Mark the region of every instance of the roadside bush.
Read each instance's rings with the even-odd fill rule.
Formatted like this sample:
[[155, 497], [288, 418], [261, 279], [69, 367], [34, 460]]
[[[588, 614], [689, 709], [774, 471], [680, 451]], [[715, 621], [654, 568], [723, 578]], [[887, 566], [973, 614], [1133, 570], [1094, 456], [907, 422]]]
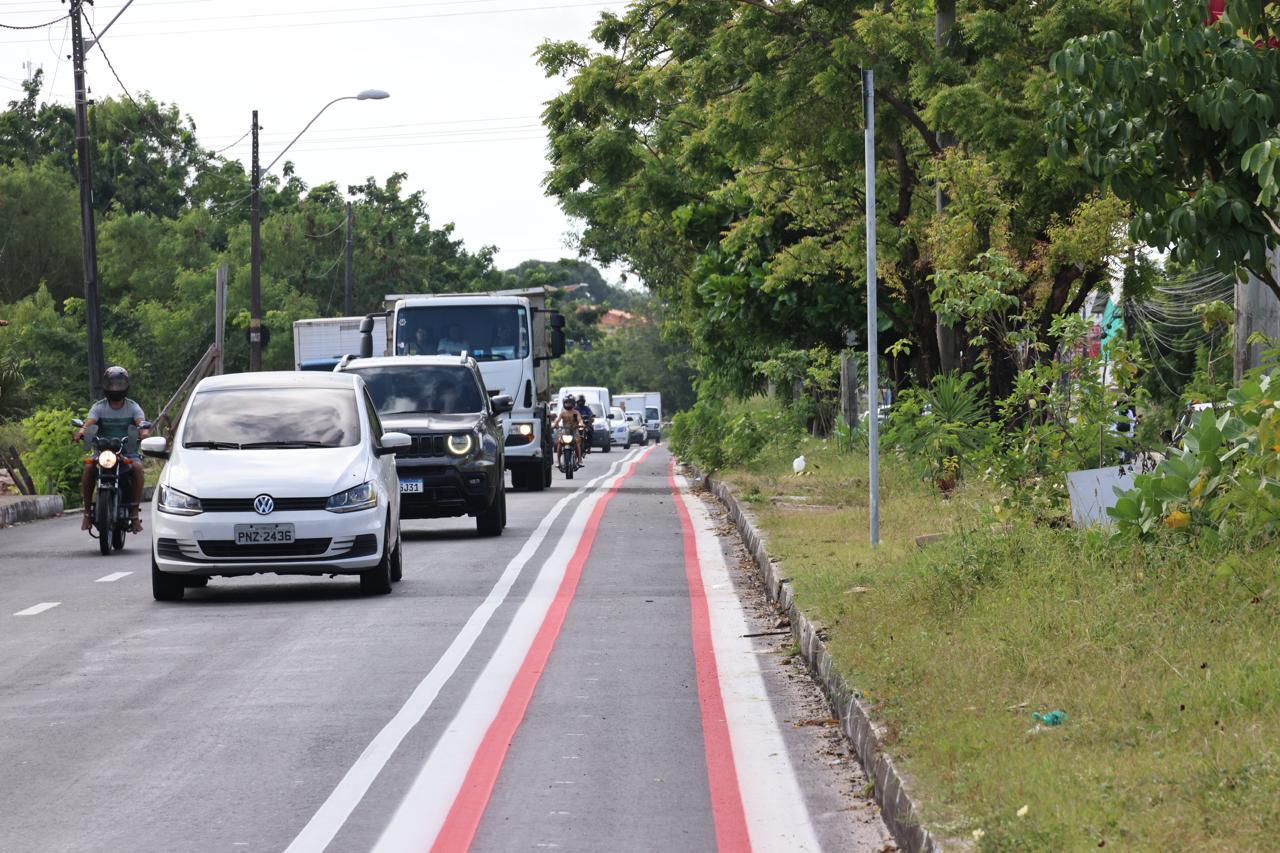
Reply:
[[1251, 376], [1226, 395], [1231, 408], [1220, 415], [1206, 409], [1187, 432], [1178, 448], [1172, 448], [1152, 473], [1136, 475], [1133, 489], [1121, 495], [1109, 513], [1122, 534], [1150, 535], [1158, 526], [1216, 537], [1247, 539], [1272, 538], [1280, 528], [1280, 402], [1275, 398], [1280, 388], [1276, 373]]
[[988, 421], [981, 397], [971, 375], [945, 374], [936, 377], [928, 390], [907, 389], [902, 392], [886, 426], [884, 440], [886, 446], [898, 449], [920, 474], [945, 490], [954, 487], [962, 469], [962, 463], [971, 464], [991, 439], [992, 429]]
[[47, 408], [38, 410], [22, 422], [29, 447], [22, 457], [39, 491], [44, 491], [52, 480], [54, 492], [62, 495], [68, 506], [80, 504], [80, 479], [82, 474], [84, 454], [81, 447], [71, 440], [73, 427], [69, 421], [77, 415], [70, 409]]
[[771, 403], [763, 407], [726, 407], [722, 403], [703, 400], [687, 411], [675, 416], [669, 441], [673, 452], [680, 457], [710, 471], [731, 467], [749, 466], [769, 452], [779, 453], [793, 450], [804, 439], [806, 412], [803, 406], [781, 406]]

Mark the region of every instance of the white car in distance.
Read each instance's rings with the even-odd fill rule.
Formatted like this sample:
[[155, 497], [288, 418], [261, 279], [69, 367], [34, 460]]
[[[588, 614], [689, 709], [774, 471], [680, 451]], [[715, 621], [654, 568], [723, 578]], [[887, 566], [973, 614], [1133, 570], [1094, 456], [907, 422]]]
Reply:
[[611, 407], [608, 411], [607, 422], [612, 446], [621, 446], [625, 449], [630, 449], [631, 440], [629, 427], [622, 409], [618, 407]]
[[152, 513], [152, 588], [157, 601], [181, 601], [187, 587], [204, 586], [210, 577], [274, 573], [284, 575], [358, 575], [363, 594], [386, 594], [401, 575], [399, 484], [393, 451], [410, 443], [410, 436], [396, 432], [384, 433], [362, 379], [352, 373], [270, 372], [219, 376], [202, 379], [193, 392], [170, 449], [162, 436], [143, 440], [143, 453], [168, 460], [155, 491]]

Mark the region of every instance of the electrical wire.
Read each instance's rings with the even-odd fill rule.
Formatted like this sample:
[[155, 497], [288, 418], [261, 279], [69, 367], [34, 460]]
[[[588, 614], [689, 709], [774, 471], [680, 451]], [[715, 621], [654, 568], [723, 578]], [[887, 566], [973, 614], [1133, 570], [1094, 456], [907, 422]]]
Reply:
[[215, 156], [239, 144], [252, 133], [252, 129], [251, 129], [244, 132], [239, 139], [234, 142], [212, 151], [210, 153]]
[[137, 112], [140, 118], [154, 130], [159, 139], [165, 139], [168, 134], [161, 128], [154, 123], [123, 82], [102, 45], [91, 23], [85, 18], [85, 22], [94, 38], [96, 44], [113, 77]]
[[69, 15], [65, 13], [64, 14], [50, 21], [44, 23], [32, 25], [13, 25], [4, 23], [0, 23], [0, 29], [20, 31], [28, 31], [41, 29], [55, 25], [60, 22], [67, 19]]

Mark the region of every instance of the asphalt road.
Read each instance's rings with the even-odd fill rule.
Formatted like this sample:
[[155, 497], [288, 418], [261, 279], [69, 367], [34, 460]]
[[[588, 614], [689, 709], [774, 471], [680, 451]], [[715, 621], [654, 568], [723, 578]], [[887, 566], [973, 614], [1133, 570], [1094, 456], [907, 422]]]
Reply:
[[774, 627], [729, 539], [718, 539], [716, 512], [672, 476], [665, 447], [592, 455], [578, 478], [541, 493], [509, 493], [509, 527], [499, 539], [477, 539], [471, 519], [406, 522], [404, 579], [390, 596], [364, 598], [352, 579], [277, 578], [219, 579], [172, 605], [151, 600], [147, 534], [131, 538], [125, 551], [104, 559], [71, 517], [0, 529], [0, 851], [291, 851], [511, 850], [648, 851], [885, 850], [888, 834], [861, 791], [864, 780], [829, 729], [817, 693], [787, 657], [785, 636], [745, 637]]

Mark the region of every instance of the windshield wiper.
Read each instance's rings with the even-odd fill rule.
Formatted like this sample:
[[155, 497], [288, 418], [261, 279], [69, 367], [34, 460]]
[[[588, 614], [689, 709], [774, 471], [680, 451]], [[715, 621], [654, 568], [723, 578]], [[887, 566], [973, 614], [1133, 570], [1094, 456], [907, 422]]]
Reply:
[[407, 414], [437, 414], [441, 413], [441, 409], [412, 409], [408, 410], [399, 410], [388, 412], [380, 413], [381, 416], [389, 416]]
[[323, 447], [332, 446], [318, 441], [296, 440], [278, 440], [276, 441], [268, 441], [248, 443], [240, 445], [240, 449], [263, 448], [300, 448]]
[[229, 449], [241, 449], [241, 445], [233, 442], [219, 441], [192, 441], [184, 444], [185, 448]]

